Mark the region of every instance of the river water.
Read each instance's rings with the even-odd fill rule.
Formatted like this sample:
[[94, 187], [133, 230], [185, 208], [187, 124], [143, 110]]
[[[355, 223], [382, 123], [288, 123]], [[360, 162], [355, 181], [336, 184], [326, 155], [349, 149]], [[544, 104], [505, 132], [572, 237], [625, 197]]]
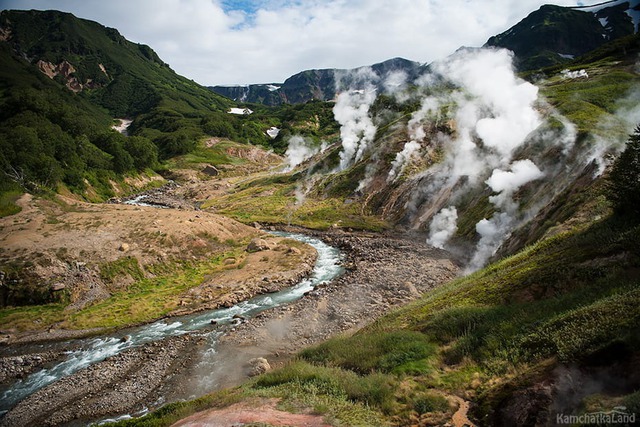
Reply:
[[[121, 331], [114, 335], [97, 338], [69, 341], [66, 348], [78, 348], [67, 353], [67, 358], [53, 367], [36, 372], [17, 382], [4, 392], [0, 400], [0, 416], [20, 401], [41, 388], [90, 365], [101, 361], [122, 351], [154, 341], [202, 330], [208, 335], [211, 344], [210, 349], [214, 347], [217, 340], [224, 332], [225, 326], [235, 321], [234, 316], [249, 318], [263, 311], [289, 303], [298, 299], [318, 285], [332, 280], [344, 272], [341, 262], [342, 255], [338, 249], [325, 244], [321, 240], [300, 234], [275, 232], [273, 234], [298, 240], [312, 246], [317, 250], [318, 256], [311, 276], [294, 286], [272, 294], [258, 296], [228, 308], [214, 310], [192, 315], [161, 320], [145, 325]], [[207, 357], [215, 357], [214, 350]], [[218, 325], [212, 330], [212, 323]]]

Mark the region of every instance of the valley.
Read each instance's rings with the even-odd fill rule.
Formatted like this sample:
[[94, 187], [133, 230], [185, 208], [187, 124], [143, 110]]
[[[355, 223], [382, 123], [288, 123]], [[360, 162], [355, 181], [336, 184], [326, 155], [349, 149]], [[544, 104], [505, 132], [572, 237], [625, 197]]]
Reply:
[[630, 426], [640, 411], [640, 293], [640, 182], [640, 35], [637, 31], [638, 0], [617, 0], [589, 7], [542, 6], [480, 48], [464, 47], [428, 65], [398, 58], [359, 68], [305, 70], [277, 84], [208, 88], [177, 74], [149, 46], [128, 41], [117, 30], [58, 11], [0, 11], [0, 324], [0, 426], [107, 424], [121, 426], [220, 425], [280, 426], [303, 423], [332, 426], [544, 426], [560, 424], [560, 418], [616, 413]]

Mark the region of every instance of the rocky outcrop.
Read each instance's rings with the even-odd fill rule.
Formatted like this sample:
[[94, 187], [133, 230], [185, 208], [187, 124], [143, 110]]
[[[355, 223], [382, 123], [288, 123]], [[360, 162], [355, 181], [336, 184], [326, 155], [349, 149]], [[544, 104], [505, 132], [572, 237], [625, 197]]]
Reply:
[[[75, 92], [79, 92], [86, 88], [91, 89], [98, 87], [92, 79], [87, 79], [83, 84], [78, 78], [73, 75], [77, 70], [72, 64], [65, 60], [58, 64], [57, 65], [50, 62], [39, 60], [36, 64], [42, 73], [52, 79], [60, 75], [65, 82], [67, 88]], [[102, 64], [100, 64], [101, 70], [106, 74], [106, 70]]]
[[261, 238], [253, 238], [248, 245], [246, 249], [246, 251], [250, 253], [263, 251], [271, 249], [271, 247], [267, 241]]
[[271, 370], [271, 367], [269, 363], [266, 358], [261, 357], [250, 359], [248, 363], [249, 367], [248, 377], [252, 377], [263, 374]]

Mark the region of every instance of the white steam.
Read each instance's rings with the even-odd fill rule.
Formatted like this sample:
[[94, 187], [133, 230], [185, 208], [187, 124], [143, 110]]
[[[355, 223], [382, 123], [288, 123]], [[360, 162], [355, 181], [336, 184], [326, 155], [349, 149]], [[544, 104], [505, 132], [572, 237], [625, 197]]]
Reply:
[[[475, 50], [462, 50], [446, 60], [434, 66], [434, 71], [443, 78], [455, 84], [459, 89], [451, 94], [447, 101], [455, 105], [455, 136], [444, 141], [445, 160], [426, 191], [436, 200], [448, 191], [461, 195], [473, 190], [477, 185], [487, 184], [496, 194], [489, 199], [498, 209], [492, 218], [479, 221], [476, 225], [476, 231], [481, 235], [469, 267], [473, 270], [482, 267], [510, 234], [512, 229], [520, 223], [522, 216], [518, 211], [518, 205], [512, 198], [513, 193], [524, 184], [541, 177], [542, 173], [532, 160], [526, 159], [513, 162], [514, 154], [526, 144], [528, 136], [541, 124], [541, 118], [535, 108], [538, 97], [538, 87], [516, 77], [512, 65], [512, 53], [505, 50], [479, 49]], [[445, 244], [448, 238], [436, 240], [432, 237], [446, 235], [441, 211], [431, 222], [429, 243]], [[434, 79], [423, 78], [422, 81], [432, 83]]]
[[439, 213], [434, 216], [431, 223], [429, 237], [426, 243], [438, 248], [444, 248], [445, 245], [457, 230], [457, 220], [458, 216], [456, 206], [442, 209]]
[[512, 52], [505, 50], [484, 50], [462, 51], [437, 66], [437, 71], [451, 81], [461, 86], [471, 97], [459, 99], [461, 103], [457, 118], [465, 129], [460, 129], [468, 134], [475, 132], [486, 148], [492, 149], [499, 155], [502, 162], [508, 162], [516, 148], [520, 147], [529, 133], [539, 126], [541, 119], [534, 106], [538, 93], [538, 87], [518, 78], [513, 71], [512, 62]]
[[371, 104], [376, 100], [376, 90], [371, 85], [363, 90], [351, 90], [343, 92], [338, 95], [336, 103], [333, 109], [334, 116], [337, 122], [341, 125], [340, 132], [341, 140], [343, 149], [340, 154], [340, 163], [339, 170], [343, 170], [361, 159], [366, 150], [374, 139], [377, 129], [369, 115], [369, 111]]
[[576, 71], [571, 71], [567, 69], [561, 71], [561, 77], [564, 79], [588, 78], [589, 76], [587, 72], [583, 69]]
[[528, 159], [524, 160], [516, 161], [511, 164], [510, 171], [505, 171], [498, 169], [494, 170], [490, 178], [485, 181], [488, 186], [495, 192], [500, 193], [512, 193], [527, 183], [540, 178], [544, 175], [536, 165], [531, 160]]
[[404, 146], [401, 152], [397, 153], [387, 177], [387, 182], [391, 182], [397, 179], [402, 173], [407, 164], [415, 157], [419, 156], [420, 149], [422, 148], [421, 144], [424, 140], [426, 136], [423, 123], [426, 117], [437, 112], [440, 105], [438, 99], [432, 97], [428, 97], [422, 100], [421, 108], [413, 113], [411, 118], [408, 123], [407, 128], [410, 140]]
[[286, 159], [286, 166], [283, 172], [289, 172], [299, 165], [319, 152], [324, 150], [325, 146], [324, 144], [319, 147], [313, 145], [312, 141], [298, 135], [293, 135], [288, 142], [288, 147], [285, 153]]
[[491, 219], [483, 219], [476, 224], [476, 231], [481, 237], [468, 267], [470, 271], [481, 268], [496, 251], [510, 234], [512, 228], [519, 221], [518, 205], [513, 199], [513, 194], [524, 185], [535, 180], [542, 178], [544, 174], [530, 159], [513, 162], [510, 167], [510, 171], [495, 169], [490, 177], [484, 182], [497, 194], [490, 197], [489, 201], [502, 211], [493, 215]]

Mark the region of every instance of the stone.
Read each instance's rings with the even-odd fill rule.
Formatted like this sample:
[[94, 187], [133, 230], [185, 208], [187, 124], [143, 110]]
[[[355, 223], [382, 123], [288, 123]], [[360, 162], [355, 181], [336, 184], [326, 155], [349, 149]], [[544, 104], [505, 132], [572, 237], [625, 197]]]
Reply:
[[130, 248], [129, 244], [125, 243], [123, 243], [119, 246], [119, 250], [123, 252], [127, 252]]
[[119, 340], [124, 343], [125, 342], [127, 342], [131, 340], [131, 336], [127, 335], [124, 336]]
[[63, 283], [58, 282], [51, 285], [50, 290], [53, 292], [61, 291], [65, 289], [66, 287], [67, 286]]
[[250, 241], [250, 242], [246, 248], [247, 252], [257, 252], [266, 250], [270, 249], [270, 247], [268, 243], [264, 239], [260, 238], [255, 238]]
[[252, 377], [263, 374], [270, 371], [271, 367], [266, 358], [259, 357], [252, 359], [248, 362], [250, 368], [248, 376]]
[[205, 174], [212, 177], [215, 176], [217, 176], [219, 173], [218, 169], [212, 165], [206, 165], [202, 171]]
[[299, 249], [295, 247], [290, 247], [287, 251], [286, 253], [296, 255], [301, 255], [302, 253], [303, 252]]

